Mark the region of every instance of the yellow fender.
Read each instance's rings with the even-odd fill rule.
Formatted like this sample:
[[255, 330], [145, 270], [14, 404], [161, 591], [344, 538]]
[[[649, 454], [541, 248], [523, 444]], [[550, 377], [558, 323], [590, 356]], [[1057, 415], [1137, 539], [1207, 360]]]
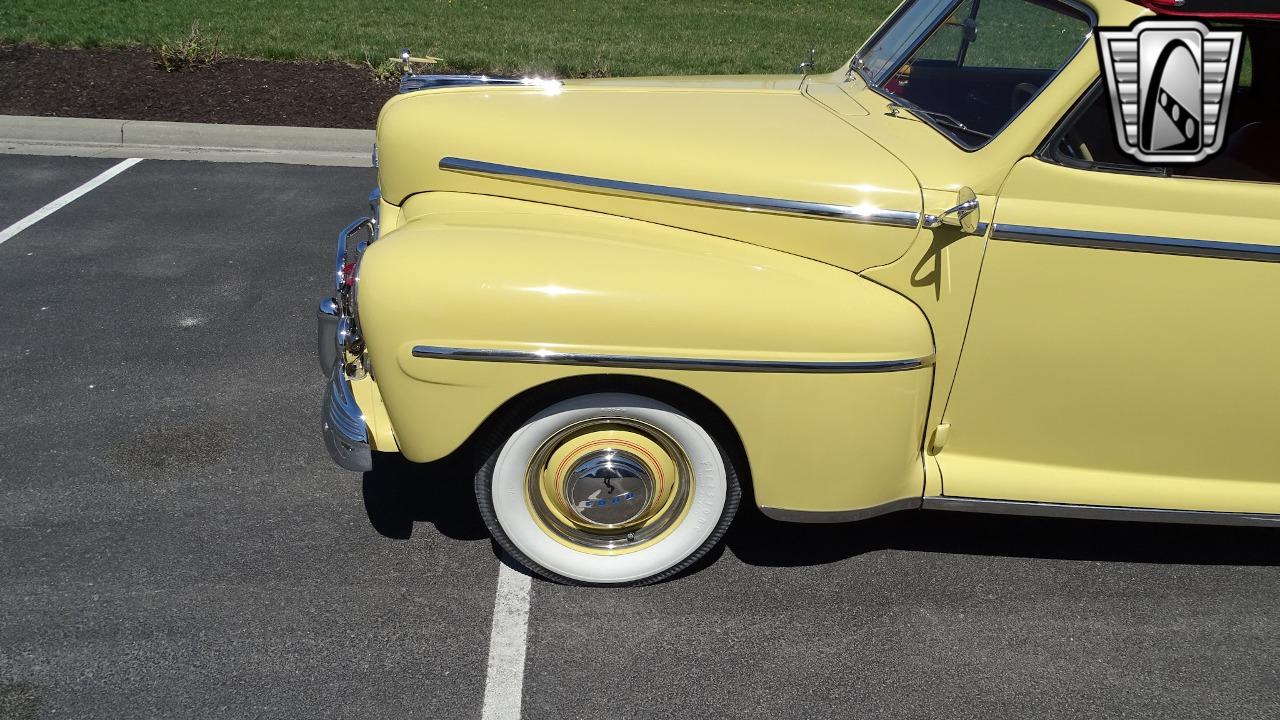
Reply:
[[[410, 461], [434, 461], [454, 451], [506, 402], [529, 391], [574, 378], [589, 378], [602, 385], [640, 377], [712, 403], [728, 422], [745, 451], [759, 504], [777, 517], [806, 512], [805, 519], [845, 519], [864, 510], [922, 496], [922, 432], [932, 381], [933, 340], [928, 322], [918, 307], [903, 296], [843, 269], [760, 246], [624, 218], [525, 201], [436, 191], [412, 196], [402, 207], [400, 225], [368, 248], [359, 271], [358, 310], [375, 378], [401, 450]], [[583, 357], [649, 359], [641, 362], [566, 364], [558, 360]]]

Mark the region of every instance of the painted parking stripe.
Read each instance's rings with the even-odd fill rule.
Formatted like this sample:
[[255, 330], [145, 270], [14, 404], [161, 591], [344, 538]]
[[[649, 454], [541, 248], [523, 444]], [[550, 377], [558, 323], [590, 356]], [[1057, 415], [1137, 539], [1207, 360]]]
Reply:
[[82, 196], [105, 183], [134, 165], [141, 162], [142, 158], [129, 158], [115, 165], [76, 188], [49, 203], [15, 223], [0, 231], [0, 243], [3, 243], [33, 225]]
[[521, 713], [521, 703], [526, 654], [527, 631], [531, 582], [530, 577], [510, 568], [506, 562], [500, 563], [491, 633], [482, 716], [483, 720], [519, 720]]

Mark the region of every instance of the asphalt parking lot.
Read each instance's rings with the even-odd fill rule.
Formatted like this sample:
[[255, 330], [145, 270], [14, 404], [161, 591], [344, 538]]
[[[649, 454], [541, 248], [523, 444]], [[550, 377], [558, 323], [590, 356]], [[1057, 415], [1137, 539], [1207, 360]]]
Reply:
[[[0, 718], [480, 718], [500, 558], [475, 510], [463, 461], [416, 467], [386, 457], [364, 478], [333, 466], [317, 432], [323, 380], [315, 361], [314, 308], [329, 280], [333, 235], [365, 208], [371, 169], [145, 160], [0, 244], [0, 442]], [[532, 580], [521, 710], [524, 718], [1000, 718], [1004, 717], [1251, 718], [1280, 717], [1280, 533], [1263, 529], [1164, 526], [911, 512], [848, 526], [794, 526], [772, 522], [746, 507], [723, 548], [682, 577], [653, 587], [623, 590], [569, 588]], [[0, 156], [0, 230], [114, 165], [116, 160], [5, 155]]]

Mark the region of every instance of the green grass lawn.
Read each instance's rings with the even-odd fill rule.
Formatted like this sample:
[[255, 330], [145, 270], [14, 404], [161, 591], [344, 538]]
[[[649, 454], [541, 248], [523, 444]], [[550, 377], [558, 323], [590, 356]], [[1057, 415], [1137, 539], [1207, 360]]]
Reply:
[[202, 33], [216, 38], [221, 51], [228, 56], [273, 59], [330, 59], [377, 64], [404, 46], [445, 58], [450, 68], [463, 71], [548, 73], [560, 76], [791, 72], [812, 45], [818, 48], [818, 70], [830, 70], [842, 64], [897, 4], [897, 0], [808, 0], [801, 2], [746, 0], [509, 0], [239, 0], [0, 0], [0, 43], [29, 43], [66, 47], [150, 47], [185, 38], [196, 21]]

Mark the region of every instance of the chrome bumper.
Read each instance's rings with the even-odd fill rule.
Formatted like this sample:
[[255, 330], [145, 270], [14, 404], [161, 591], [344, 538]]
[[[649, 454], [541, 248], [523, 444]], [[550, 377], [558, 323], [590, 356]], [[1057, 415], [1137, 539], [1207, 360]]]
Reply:
[[337, 243], [334, 296], [322, 300], [317, 313], [317, 352], [322, 371], [328, 375], [329, 381], [322, 409], [322, 433], [327, 450], [334, 461], [347, 470], [365, 472], [372, 470], [372, 457], [365, 417], [353, 395], [350, 383], [351, 376], [361, 377], [365, 371], [363, 344], [355, 317], [353, 297], [354, 284], [347, 278], [368, 243], [363, 242], [352, 248], [350, 238], [364, 228], [368, 231], [371, 243], [377, 228], [369, 218], [361, 218], [339, 232]]
[[350, 471], [365, 472], [372, 470], [372, 458], [364, 416], [352, 394], [349, 382], [340, 367], [336, 364], [332, 368], [328, 390], [325, 396], [322, 414], [324, 442], [331, 457], [338, 465]]
[[337, 300], [333, 298], [327, 298], [321, 301], [317, 314], [317, 354], [322, 372], [327, 374], [337, 364], [338, 350], [336, 339], [341, 318], [341, 309]]

